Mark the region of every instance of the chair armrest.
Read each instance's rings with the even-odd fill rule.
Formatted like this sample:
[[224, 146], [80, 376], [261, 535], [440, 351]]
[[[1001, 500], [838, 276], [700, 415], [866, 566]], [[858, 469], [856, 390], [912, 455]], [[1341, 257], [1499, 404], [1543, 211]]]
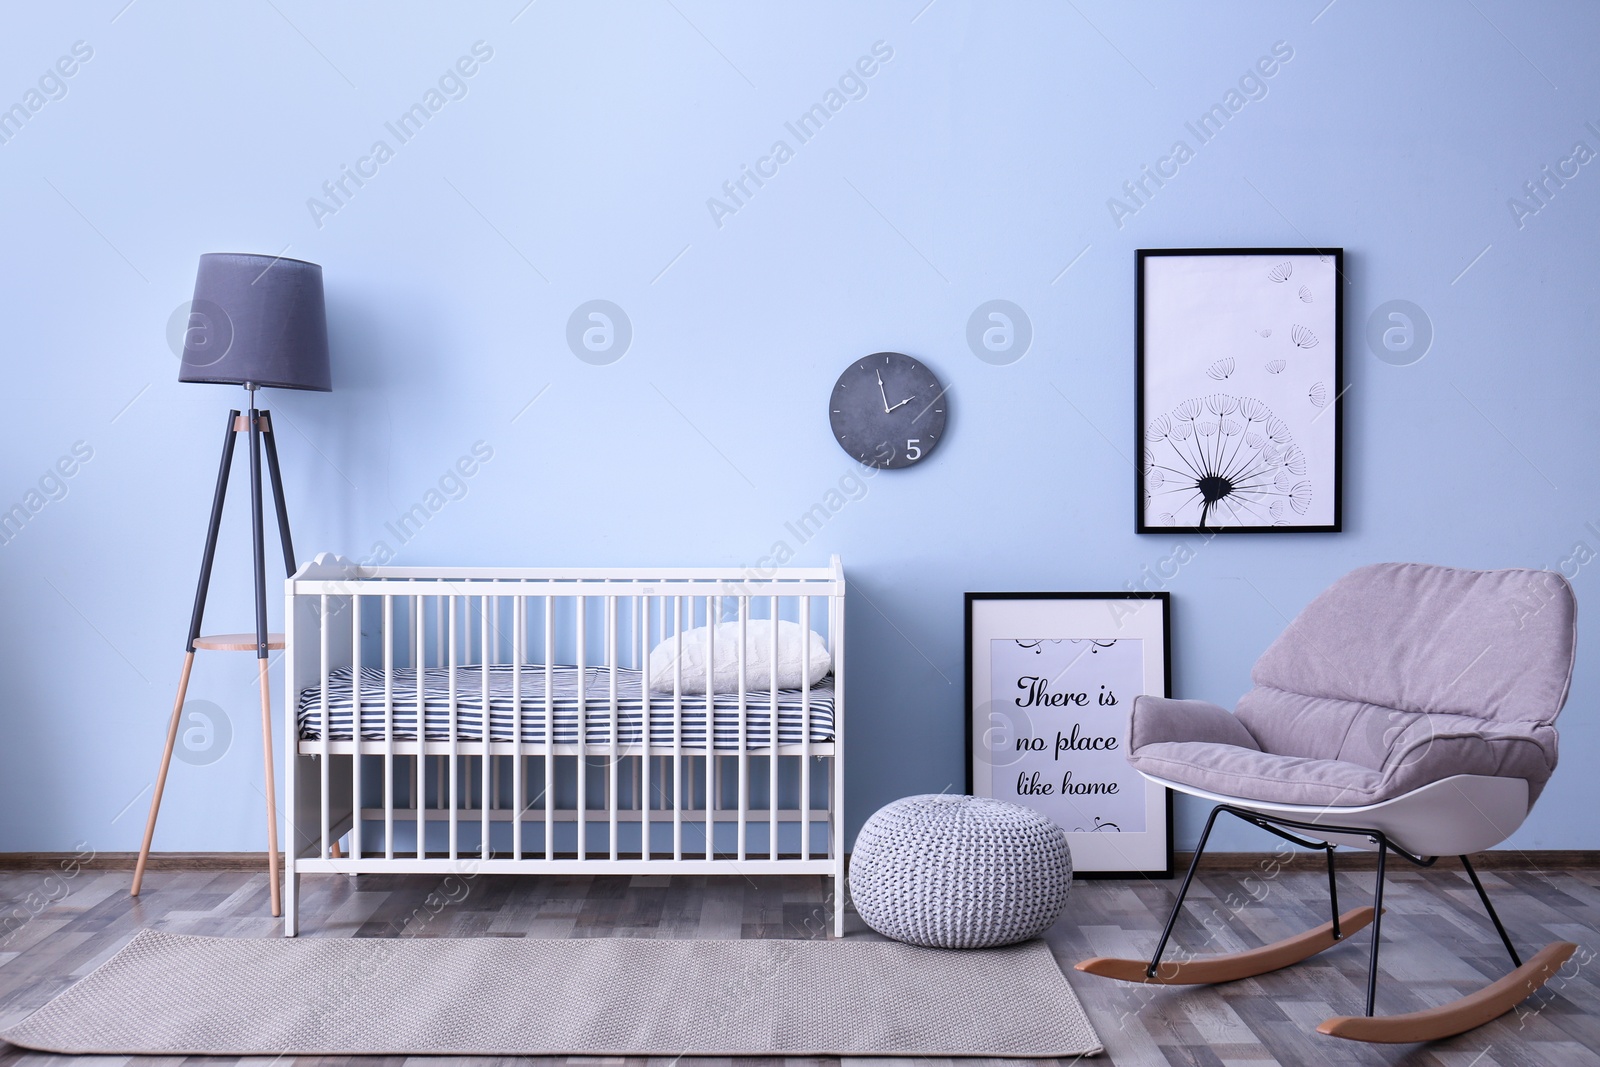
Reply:
[[1405, 792], [1455, 774], [1469, 774], [1522, 779], [1529, 783], [1529, 806], [1538, 797], [1556, 765], [1557, 732], [1544, 722], [1500, 722], [1444, 713], [1418, 716], [1395, 739], [1380, 769], [1387, 785], [1396, 793]]
[[1141, 695], [1136, 698], [1130, 713], [1129, 750], [1133, 752], [1147, 745], [1166, 742], [1198, 742], [1229, 745], [1260, 752], [1259, 745], [1243, 724], [1232, 713], [1217, 705], [1203, 700], [1184, 700]]

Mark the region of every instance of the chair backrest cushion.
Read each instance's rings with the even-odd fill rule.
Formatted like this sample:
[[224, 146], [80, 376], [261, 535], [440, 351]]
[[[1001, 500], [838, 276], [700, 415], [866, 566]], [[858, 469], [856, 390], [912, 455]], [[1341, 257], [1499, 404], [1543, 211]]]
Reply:
[[1383, 770], [1414, 732], [1433, 729], [1420, 719], [1448, 715], [1454, 724], [1477, 719], [1497, 737], [1523, 736], [1555, 763], [1554, 721], [1566, 700], [1575, 652], [1576, 601], [1566, 580], [1556, 573], [1534, 570], [1477, 571], [1420, 564], [1378, 564], [1355, 569], [1313, 600], [1258, 660], [1251, 674], [1257, 688], [1240, 700], [1236, 713], [1265, 750], [1283, 755], [1344, 760]]

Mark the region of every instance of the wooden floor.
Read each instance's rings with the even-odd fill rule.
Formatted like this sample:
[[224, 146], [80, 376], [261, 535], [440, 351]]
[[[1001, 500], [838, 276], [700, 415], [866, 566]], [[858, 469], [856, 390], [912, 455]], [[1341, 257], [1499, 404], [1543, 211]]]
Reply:
[[[1566, 939], [1581, 945], [1571, 965], [1515, 1014], [1452, 1041], [1426, 1046], [1365, 1047], [1314, 1034], [1324, 1017], [1361, 1011], [1369, 941], [1367, 933], [1287, 971], [1218, 987], [1180, 989], [1127, 985], [1078, 974], [1069, 965], [1088, 955], [1143, 955], [1152, 948], [1177, 883], [1162, 881], [1078, 881], [1066, 917], [1047, 938], [1107, 1047], [1107, 1054], [1088, 1063], [1135, 1065], [1393, 1064], [1438, 1067], [1600, 1066], [1600, 870], [1486, 872], [1483, 880], [1525, 956], [1549, 940]], [[828, 936], [824, 879], [489, 877], [450, 881], [430, 876], [320, 876], [304, 878], [303, 937], [529, 937], [798, 938]], [[84, 870], [71, 878], [39, 872], [0, 872], [0, 1029], [20, 1019], [114, 953], [142, 926], [183, 933], [244, 937], [276, 936], [280, 926], [269, 917], [265, 874], [219, 871], [154, 871], [137, 902], [127, 897], [128, 872]], [[1399, 1013], [1451, 1000], [1503, 974], [1510, 966], [1467, 881], [1453, 870], [1398, 870], [1388, 884], [1378, 1011]], [[1279, 939], [1326, 920], [1326, 882], [1320, 873], [1204, 871], [1194, 890], [1177, 941], [1197, 953], [1234, 951]], [[1341, 907], [1370, 900], [1371, 874], [1354, 871], [1340, 876]], [[62, 1064], [70, 1058], [37, 1055], [0, 1045], [0, 1066]], [[850, 911], [847, 937], [875, 938]], [[414, 1067], [443, 1067], [447, 1060], [418, 1057]]]

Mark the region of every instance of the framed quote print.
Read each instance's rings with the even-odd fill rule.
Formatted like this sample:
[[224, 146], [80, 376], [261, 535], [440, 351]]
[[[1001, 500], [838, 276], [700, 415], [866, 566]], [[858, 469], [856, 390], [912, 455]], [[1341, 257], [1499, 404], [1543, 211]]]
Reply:
[[1309, 531], [1336, 532], [1341, 529], [1342, 348], [1342, 249], [1263, 248], [1259, 249], [1143, 249], [1136, 252], [1136, 453], [1142, 457], [1136, 476], [1136, 532], [1241, 532]]
[[966, 705], [968, 793], [1025, 805], [1050, 817], [1068, 832], [1076, 874], [1103, 877], [1172, 874], [1171, 791], [1144, 779], [1127, 763], [1128, 713], [1139, 694], [1169, 696], [1169, 594], [1044, 592], [966, 594]]

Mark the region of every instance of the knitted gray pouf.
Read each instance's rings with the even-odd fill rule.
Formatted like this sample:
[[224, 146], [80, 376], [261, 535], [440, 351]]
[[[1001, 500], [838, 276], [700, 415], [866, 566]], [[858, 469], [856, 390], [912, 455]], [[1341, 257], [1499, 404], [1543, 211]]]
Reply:
[[947, 948], [984, 948], [1010, 944], [1037, 936], [1052, 925], [1064, 910], [1072, 879], [1072, 861], [1064, 830], [1034, 809], [987, 798], [938, 794], [913, 796], [894, 801], [869, 818], [857, 836], [849, 867], [850, 897], [863, 920], [879, 934], [914, 945]]

